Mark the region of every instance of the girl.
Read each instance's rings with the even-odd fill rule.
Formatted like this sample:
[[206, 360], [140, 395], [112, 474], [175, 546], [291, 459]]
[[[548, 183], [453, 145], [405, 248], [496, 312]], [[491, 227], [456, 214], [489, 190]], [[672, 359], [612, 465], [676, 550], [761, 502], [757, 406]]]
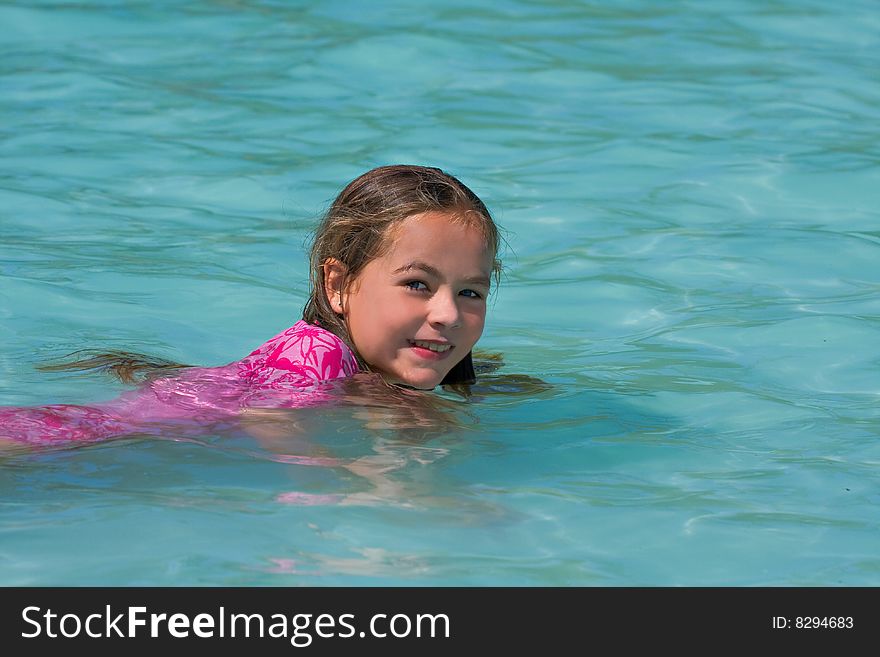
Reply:
[[144, 385], [111, 401], [90, 406], [56, 405], [33, 408], [0, 407], [0, 443], [52, 445], [89, 442], [171, 426], [177, 432], [234, 421], [261, 409], [311, 406], [332, 398], [333, 381], [372, 371], [389, 385], [425, 390], [441, 385], [471, 384], [475, 379], [471, 350], [482, 333], [491, 281], [499, 277], [499, 232], [483, 202], [460, 181], [437, 168], [400, 165], [375, 168], [354, 180], [340, 193], [319, 225], [310, 254], [311, 271], [310, 294], [302, 319], [240, 360], [221, 367], [199, 368], [109, 354], [45, 369], [109, 368], [130, 382], [138, 369], [150, 370]]

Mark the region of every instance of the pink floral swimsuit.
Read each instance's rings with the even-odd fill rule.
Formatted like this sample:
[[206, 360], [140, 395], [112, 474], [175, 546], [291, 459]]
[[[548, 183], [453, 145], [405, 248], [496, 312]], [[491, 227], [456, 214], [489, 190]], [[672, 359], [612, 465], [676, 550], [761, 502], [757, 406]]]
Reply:
[[358, 369], [354, 354], [339, 338], [329, 331], [301, 320], [264, 344], [242, 360], [221, 367], [185, 368], [172, 376], [156, 379], [111, 401], [87, 406], [62, 404], [39, 407], [0, 407], [0, 438], [38, 445], [53, 445], [74, 442], [93, 442], [116, 436], [154, 430], [159, 426], [183, 426], [234, 420], [244, 408], [277, 408], [310, 406], [330, 399], [327, 390], [321, 383], [353, 375]]

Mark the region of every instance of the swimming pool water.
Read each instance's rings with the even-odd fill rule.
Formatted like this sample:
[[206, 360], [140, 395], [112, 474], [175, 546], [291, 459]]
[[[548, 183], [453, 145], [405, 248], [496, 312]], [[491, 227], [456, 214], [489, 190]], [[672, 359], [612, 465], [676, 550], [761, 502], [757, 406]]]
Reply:
[[[487, 3], [330, 2], [109, 0], [0, 3], [0, 405], [97, 402], [119, 394], [123, 386], [98, 376], [39, 372], [32, 366], [83, 347], [129, 349], [208, 366], [236, 360], [298, 318], [307, 291], [306, 239], [315, 218], [345, 182], [373, 166], [397, 161], [442, 166], [480, 193], [507, 231], [506, 272], [480, 346], [505, 355], [501, 374], [538, 376], [549, 388], [529, 390], [492, 379], [468, 401], [451, 395], [433, 420], [389, 418], [390, 409], [342, 406], [289, 418], [298, 439], [263, 441], [231, 432], [177, 439], [144, 436], [77, 449], [16, 455], [0, 460], [0, 583], [7, 585], [880, 585], [880, 373], [880, 91], [880, 16], [873, 1], [547, 2], [509, 0]], [[360, 471], [297, 464], [291, 455], [328, 453], [361, 465]]]

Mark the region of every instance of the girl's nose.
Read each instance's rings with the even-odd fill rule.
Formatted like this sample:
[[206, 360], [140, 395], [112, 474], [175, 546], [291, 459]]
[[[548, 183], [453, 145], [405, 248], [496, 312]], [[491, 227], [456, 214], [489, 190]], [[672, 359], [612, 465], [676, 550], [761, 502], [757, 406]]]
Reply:
[[458, 328], [461, 324], [461, 313], [458, 305], [456, 296], [451, 292], [439, 291], [432, 296], [428, 317], [428, 321], [433, 325], [443, 326], [449, 328]]

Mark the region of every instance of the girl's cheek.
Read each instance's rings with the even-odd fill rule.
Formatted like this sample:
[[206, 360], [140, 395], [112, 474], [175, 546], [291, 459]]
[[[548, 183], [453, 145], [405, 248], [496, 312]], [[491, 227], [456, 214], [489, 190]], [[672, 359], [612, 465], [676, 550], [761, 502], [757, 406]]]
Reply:
[[485, 308], [477, 310], [474, 310], [470, 312], [466, 312], [465, 315], [471, 319], [474, 323], [484, 324], [486, 316]]

